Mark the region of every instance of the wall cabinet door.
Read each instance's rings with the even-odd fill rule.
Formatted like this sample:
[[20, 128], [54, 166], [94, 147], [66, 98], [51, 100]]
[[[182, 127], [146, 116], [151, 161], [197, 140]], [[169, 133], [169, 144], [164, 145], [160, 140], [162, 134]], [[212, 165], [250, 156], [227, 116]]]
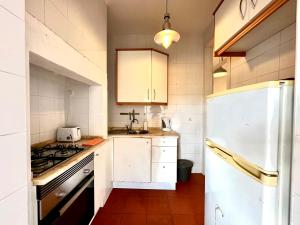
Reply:
[[146, 51], [141, 50], [137, 51], [117, 51], [117, 103], [130, 103], [151, 102], [151, 51], [145, 50]]
[[112, 168], [113, 158], [112, 154], [113, 150], [113, 142], [114, 141], [110, 140], [108, 142], [101, 146], [95, 151], [94, 164], [94, 174], [95, 178], [94, 178], [95, 200], [95, 213], [97, 212], [99, 208], [104, 206], [105, 203], [109, 196], [112, 189], [112, 173], [113, 175]]
[[114, 138], [114, 181], [119, 182], [150, 182], [150, 178], [151, 170], [150, 172], [151, 158], [151, 139], [143, 138]]
[[248, 5], [249, 3], [249, 18], [250, 20], [260, 13], [267, 5], [273, 1], [274, 0], [247, 0], [249, 1]]
[[214, 47], [215, 51], [221, 47], [232, 37], [246, 24], [249, 20], [248, 10], [249, 4], [248, 0], [224, 0], [220, 7], [215, 14], [215, 30]]
[[128, 49], [117, 49], [117, 56], [117, 103], [122, 104], [145, 103], [145, 104], [158, 103], [166, 104], [168, 99], [168, 55], [157, 51], [153, 49]]
[[168, 97], [168, 56], [164, 54], [159, 53], [155, 51], [152, 51], [152, 102], [159, 103], [167, 103]]

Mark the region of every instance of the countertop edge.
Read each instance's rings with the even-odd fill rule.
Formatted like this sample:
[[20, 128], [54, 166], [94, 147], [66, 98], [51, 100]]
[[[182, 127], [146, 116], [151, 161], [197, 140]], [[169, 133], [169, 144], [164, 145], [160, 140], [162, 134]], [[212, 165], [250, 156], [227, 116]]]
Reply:
[[105, 144], [109, 141], [109, 137], [108, 139], [106, 139], [102, 142], [94, 146], [93, 146], [86, 150], [79, 153], [73, 157], [68, 161], [64, 162], [56, 168], [54, 168], [46, 173], [38, 177], [32, 178], [32, 185], [35, 186], [45, 185], [46, 184], [60, 175], [70, 168], [83, 159], [96, 151], [98, 147], [100, 147]]

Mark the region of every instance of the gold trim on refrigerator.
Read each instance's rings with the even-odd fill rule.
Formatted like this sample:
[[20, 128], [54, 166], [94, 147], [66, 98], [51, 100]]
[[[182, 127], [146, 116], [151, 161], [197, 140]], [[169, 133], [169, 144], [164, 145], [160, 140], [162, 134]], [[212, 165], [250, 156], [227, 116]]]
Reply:
[[249, 162], [234, 154], [229, 150], [228, 150], [208, 139], [206, 139], [206, 144], [209, 148], [210, 150], [221, 158], [228, 163], [247, 175], [259, 182], [265, 185], [272, 186], [277, 186], [278, 180], [278, 172], [268, 171], [266, 171], [254, 164]]

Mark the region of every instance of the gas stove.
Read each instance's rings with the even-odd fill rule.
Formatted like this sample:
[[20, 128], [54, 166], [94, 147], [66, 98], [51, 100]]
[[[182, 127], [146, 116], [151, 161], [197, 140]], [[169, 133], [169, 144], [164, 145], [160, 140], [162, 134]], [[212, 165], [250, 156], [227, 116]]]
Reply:
[[40, 175], [49, 169], [57, 165], [78, 153], [85, 150], [87, 148], [85, 147], [80, 145], [74, 144], [66, 144], [56, 143], [54, 144], [50, 144], [45, 146], [41, 148], [38, 148], [32, 149], [31, 154], [31, 169], [33, 173], [33, 176], [36, 177]]

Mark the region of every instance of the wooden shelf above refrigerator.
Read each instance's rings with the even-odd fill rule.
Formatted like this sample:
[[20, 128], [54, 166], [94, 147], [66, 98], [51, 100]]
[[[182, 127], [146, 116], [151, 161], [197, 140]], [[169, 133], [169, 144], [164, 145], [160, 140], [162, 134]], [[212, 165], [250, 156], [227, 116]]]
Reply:
[[[240, 29], [226, 41], [220, 47], [215, 49], [214, 55], [217, 57], [224, 56], [238, 57], [245, 56], [247, 51], [258, 44], [272, 36], [288, 26], [292, 24], [296, 21], [296, 0], [273, 0], [263, 9], [256, 15], [251, 19]], [[222, 5], [227, 0], [223, 0], [215, 11], [214, 13], [215, 17], [215, 23], [216, 25], [216, 14], [220, 10], [222, 10]], [[222, 33], [218, 33], [218, 32], [215, 24], [215, 45], [216, 47], [216, 39], [221, 37]], [[222, 17], [218, 18], [222, 20]]]

